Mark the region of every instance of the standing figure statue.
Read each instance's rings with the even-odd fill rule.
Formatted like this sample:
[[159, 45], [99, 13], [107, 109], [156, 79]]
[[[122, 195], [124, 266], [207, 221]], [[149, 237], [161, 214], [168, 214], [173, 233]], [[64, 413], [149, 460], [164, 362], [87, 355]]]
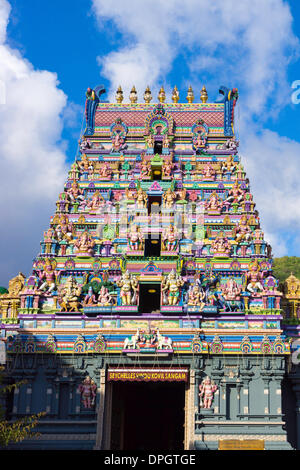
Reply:
[[44, 265], [44, 270], [38, 272], [38, 276], [40, 280], [42, 283], [38, 289], [38, 290], [47, 293], [45, 294], [50, 294], [55, 290], [56, 286], [56, 281], [59, 274], [59, 272], [55, 270], [56, 264], [55, 260], [51, 261], [47, 258]]
[[82, 403], [84, 407], [90, 409], [94, 406], [95, 402], [96, 394], [97, 387], [94, 381], [93, 381], [88, 375], [78, 387], [79, 393], [80, 391]]
[[262, 280], [263, 278], [263, 273], [260, 272], [260, 267], [256, 258], [255, 262], [251, 263], [249, 266], [250, 270], [247, 272], [246, 276], [247, 290], [252, 294], [257, 297], [263, 290]]
[[211, 379], [208, 376], [204, 378], [199, 387], [199, 391], [200, 391], [199, 395], [200, 399], [200, 407], [207, 409], [211, 408], [212, 403], [214, 395], [218, 388]]
[[132, 224], [128, 235], [128, 239], [130, 250], [137, 251], [141, 249], [142, 249], [144, 238], [143, 240], [143, 236], [138, 227], [136, 224]]
[[174, 193], [170, 187], [164, 192], [163, 197], [163, 206], [166, 208], [172, 208], [173, 206], [173, 204], [176, 198], [176, 196], [175, 191]]
[[162, 237], [163, 243], [167, 251], [175, 251], [177, 247], [178, 241], [178, 234], [174, 226], [175, 225], [170, 224], [169, 228], [164, 231]]
[[148, 197], [145, 191], [144, 191], [140, 188], [139, 188], [135, 195], [136, 202], [136, 206], [138, 209], [142, 209], [146, 207], [147, 207], [148, 199]]
[[248, 223], [247, 216], [243, 215], [240, 220], [235, 229], [235, 240], [237, 244], [238, 244], [243, 241], [247, 242], [251, 240], [253, 236], [252, 230], [251, 229]]
[[122, 301], [122, 305], [133, 305], [137, 303], [137, 297], [138, 283], [135, 277], [136, 276], [131, 275], [127, 269], [119, 281], [116, 282], [117, 286], [121, 287], [120, 292], [120, 296]]
[[180, 289], [184, 284], [184, 282], [180, 275], [176, 275], [178, 274], [173, 270], [169, 273], [169, 275], [165, 277], [162, 284], [162, 288], [163, 298], [164, 304], [169, 304], [167, 305], [173, 306], [179, 303], [180, 297]]

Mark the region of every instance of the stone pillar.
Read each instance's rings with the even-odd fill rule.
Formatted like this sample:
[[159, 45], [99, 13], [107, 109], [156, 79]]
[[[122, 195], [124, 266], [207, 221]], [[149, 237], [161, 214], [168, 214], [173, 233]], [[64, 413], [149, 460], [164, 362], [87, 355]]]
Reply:
[[242, 377], [243, 385], [243, 386], [240, 392], [240, 413], [245, 415], [249, 415], [249, 385], [250, 379], [243, 379]]
[[262, 376], [264, 385], [264, 413], [265, 415], [269, 415], [270, 413], [270, 386], [269, 386], [271, 379], [271, 377], [268, 377]]

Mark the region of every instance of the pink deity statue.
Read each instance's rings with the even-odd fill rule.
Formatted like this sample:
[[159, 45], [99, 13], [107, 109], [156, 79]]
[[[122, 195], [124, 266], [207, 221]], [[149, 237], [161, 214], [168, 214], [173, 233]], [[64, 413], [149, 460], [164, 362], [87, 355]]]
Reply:
[[96, 394], [97, 387], [93, 380], [88, 376], [87, 376], [82, 383], [78, 387], [79, 393], [80, 391], [82, 403], [84, 407], [90, 409], [94, 406], [95, 402]]
[[77, 253], [80, 253], [85, 254], [91, 256], [93, 255], [93, 249], [95, 245], [95, 241], [93, 239], [90, 235], [88, 231], [84, 231], [76, 241], [75, 240], [74, 246], [76, 247]]
[[212, 211], [221, 212], [221, 210], [223, 206], [223, 201], [219, 199], [219, 198], [216, 192], [214, 191], [211, 195], [205, 202], [205, 209], [209, 211]]
[[114, 132], [112, 136], [112, 149], [114, 152], [118, 152], [122, 150], [124, 148], [124, 144], [125, 140], [124, 137], [121, 132]]
[[178, 235], [174, 225], [170, 225], [168, 229], [166, 229], [163, 233], [162, 239], [165, 247], [167, 251], [175, 251], [177, 247], [178, 239]]
[[90, 210], [90, 212], [94, 212], [101, 208], [105, 207], [105, 201], [103, 197], [99, 192], [100, 191], [96, 191], [93, 195], [92, 197], [86, 205], [86, 209]]
[[218, 388], [211, 380], [210, 377], [207, 376], [202, 382], [199, 387], [200, 406], [206, 409], [212, 408], [211, 407], [214, 395]]
[[263, 273], [260, 272], [260, 267], [256, 259], [256, 261], [250, 264], [249, 266], [250, 268], [246, 275], [247, 289], [252, 295], [256, 296], [260, 296], [263, 289], [262, 281], [263, 277]]
[[130, 250], [136, 251], [141, 249], [143, 242], [143, 236], [139, 230], [137, 225], [136, 224], [132, 224], [128, 235], [128, 239]]
[[107, 306], [111, 305], [113, 300], [111, 295], [109, 294], [108, 289], [104, 286], [102, 286], [99, 293], [98, 300], [98, 305], [103, 306]]
[[43, 271], [39, 271], [38, 274], [39, 278], [42, 283], [39, 288], [39, 291], [42, 291], [46, 293], [46, 294], [50, 294], [55, 289], [56, 285], [56, 277], [60, 274], [56, 271], [53, 263], [47, 259], [44, 266], [44, 270]]
[[151, 172], [151, 163], [144, 158], [142, 161], [140, 169], [140, 172], [141, 178], [148, 177], [150, 176]]
[[206, 143], [206, 138], [199, 132], [198, 131], [197, 135], [194, 135], [193, 140], [193, 146], [194, 150], [197, 150], [202, 148], [205, 147]]
[[59, 241], [64, 240], [70, 241], [73, 238], [74, 226], [72, 222], [69, 222], [68, 216], [66, 215], [62, 215], [59, 220], [59, 224], [57, 226], [55, 230], [56, 236]]
[[102, 178], [110, 179], [112, 174], [112, 171], [108, 163], [106, 161], [103, 166], [100, 168], [99, 172], [99, 176]]
[[201, 310], [204, 308], [205, 304], [205, 292], [202, 292], [198, 284], [196, 284], [189, 290], [188, 295], [188, 299], [187, 304], [190, 306], [198, 306]]
[[205, 166], [203, 170], [203, 178], [206, 180], [214, 180], [216, 175], [216, 172], [213, 167], [211, 163], [209, 161]]
[[230, 252], [230, 245], [227, 238], [223, 237], [225, 236], [220, 235], [213, 240], [210, 251], [214, 254], [223, 254], [229, 256]]
[[163, 176], [169, 178], [171, 175], [172, 170], [173, 166], [172, 160], [168, 159], [164, 161], [162, 168]]
[[233, 278], [229, 278], [225, 284], [221, 286], [221, 289], [224, 297], [226, 301], [240, 300], [240, 294], [242, 290], [242, 286], [237, 284], [237, 283]]

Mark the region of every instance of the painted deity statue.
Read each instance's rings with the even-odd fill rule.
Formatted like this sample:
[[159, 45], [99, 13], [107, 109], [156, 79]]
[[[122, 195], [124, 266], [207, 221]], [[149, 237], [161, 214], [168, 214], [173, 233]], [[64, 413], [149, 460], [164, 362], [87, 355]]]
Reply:
[[77, 253], [80, 253], [85, 254], [91, 256], [93, 255], [93, 249], [95, 245], [95, 242], [91, 236], [88, 231], [84, 231], [75, 242], [74, 245], [76, 248]]
[[167, 177], [167, 178], [171, 177], [171, 176], [173, 165], [172, 161], [169, 159], [165, 159], [167, 160], [164, 160], [162, 168], [163, 177]]
[[118, 287], [121, 287], [120, 292], [120, 296], [122, 301], [122, 305], [133, 305], [137, 303], [137, 297], [138, 283], [135, 277], [130, 274], [128, 270], [122, 275], [122, 276], [120, 280], [116, 283]]
[[192, 306], [199, 306], [201, 311], [204, 308], [205, 304], [205, 292], [201, 290], [198, 284], [196, 284], [189, 290], [188, 295], [187, 305]]
[[215, 190], [205, 202], [205, 209], [209, 211], [212, 211], [221, 212], [221, 210], [223, 206], [223, 202], [218, 196]]
[[112, 297], [109, 293], [107, 288], [104, 286], [102, 286], [99, 293], [98, 298], [98, 305], [103, 306], [107, 306], [111, 305], [113, 301]]
[[247, 290], [253, 295], [258, 297], [263, 290], [262, 279], [263, 281], [263, 273], [260, 272], [260, 267], [256, 259], [255, 262], [251, 263], [249, 266], [249, 270], [246, 275]]
[[172, 208], [173, 206], [173, 204], [176, 198], [176, 196], [175, 191], [174, 193], [170, 187], [164, 192], [163, 197], [163, 206], [166, 208]]
[[144, 241], [143, 236], [138, 227], [136, 224], [132, 224], [128, 235], [128, 239], [130, 250], [136, 251], [142, 249], [143, 241]]
[[228, 256], [229, 256], [230, 252], [230, 245], [227, 238], [223, 236], [222, 232], [221, 234], [214, 239], [211, 245], [211, 249], [210, 250], [212, 254], [222, 254]]
[[59, 273], [58, 271], [55, 271], [56, 263], [55, 261], [51, 261], [47, 258], [44, 265], [44, 270], [38, 272], [38, 276], [41, 282], [43, 283], [39, 286], [38, 290], [47, 293], [45, 294], [50, 294], [55, 290], [56, 286], [56, 280]]
[[240, 294], [242, 290], [242, 286], [237, 284], [237, 283], [233, 278], [229, 278], [225, 284], [221, 286], [221, 289], [225, 300], [230, 301], [239, 300], [240, 298]]
[[225, 162], [222, 163], [222, 167], [221, 168], [223, 173], [228, 172], [233, 173], [236, 168], [236, 163], [235, 163], [232, 155], [228, 155]]
[[86, 210], [87, 208], [90, 212], [94, 212], [100, 209], [101, 208], [105, 207], [105, 201], [103, 197], [98, 190], [93, 195], [92, 197], [86, 205]]
[[93, 380], [92, 380], [88, 375], [78, 387], [78, 391], [80, 392], [81, 396], [82, 403], [84, 408], [88, 408], [89, 409], [93, 408], [94, 404], [95, 404], [96, 394], [97, 387]]
[[243, 200], [245, 191], [241, 189], [239, 184], [237, 180], [229, 191], [226, 200], [227, 202], [232, 203], [239, 203]]
[[147, 160], [144, 158], [141, 163], [140, 172], [141, 178], [149, 177], [151, 173], [151, 163]]
[[207, 376], [201, 383], [199, 387], [200, 406], [206, 409], [212, 408], [211, 407], [212, 403], [214, 396], [214, 395], [218, 388], [211, 379]]
[[69, 222], [69, 217], [65, 214], [60, 216], [59, 222], [55, 230], [56, 236], [59, 241], [64, 240], [70, 241], [73, 237], [74, 230], [74, 226], [72, 222]]
[[91, 306], [96, 304], [97, 302], [96, 297], [93, 291], [93, 289], [91, 286], [88, 288], [88, 292], [85, 297], [83, 301], [83, 305], [87, 306]]
[[248, 224], [247, 216], [245, 215], [241, 217], [241, 218], [235, 229], [235, 240], [237, 244], [243, 241], [247, 242], [251, 240], [252, 238], [252, 231], [249, 225]]
[[199, 133], [195, 134], [192, 140], [194, 150], [197, 151], [205, 147], [206, 145], [206, 138], [204, 133], [197, 132]]
[[168, 251], [175, 251], [177, 247], [178, 241], [178, 234], [174, 226], [174, 225], [171, 224], [163, 233], [162, 238], [165, 248]]
[[58, 299], [60, 304], [63, 311], [78, 311], [80, 305], [79, 298], [81, 294], [81, 286], [78, 285], [75, 279], [70, 275], [65, 283], [65, 284], [61, 285], [59, 289], [59, 297]]
[[150, 133], [146, 138], [146, 148], [149, 149], [153, 148], [154, 146], [154, 137], [152, 133]]
[[115, 152], [119, 152], [125, 148], [125, 137], [122, 132], [118, 131], [116, 132], [114, 132], [112, 136], [112, 151]]
[[83, 201], [84, 199], [84, 193], [82, 189], [80, 189], [78, 183], [74, 181], [71, 186], [71, 188], [69, 188], [67, 192], [72, 202]]
[[100, 178], [102, 178], [111, 179], [112, 171], [109, 164], [106, 162], [101, 166], [99, 170], [99, 174]]
[[143, 191], [140, 187], [135, 195], [136, 203], [136, 207], [139, 209], [143, 209], [143, 208], [147, 207], [148, 199], [148, 197], [145, 191]]
[[209, 180], [214, 180], [216, 175], [216, 171], [215, 170], [210, 162], [209, 162], [204, 166], [203, 173], [203, 178], [206, 180], [211, 181]]
[[164, 298], [164, 304], [168, 303], [168, 305], [173, 306], [179, 303], [180, 297], [180, 289], [184, 284], [184, 282], [181, 276], [177, 275], [175, 271], [173, 269], [169, 274], [169, 275], [164, 278], [162, 285], [162, 291]]

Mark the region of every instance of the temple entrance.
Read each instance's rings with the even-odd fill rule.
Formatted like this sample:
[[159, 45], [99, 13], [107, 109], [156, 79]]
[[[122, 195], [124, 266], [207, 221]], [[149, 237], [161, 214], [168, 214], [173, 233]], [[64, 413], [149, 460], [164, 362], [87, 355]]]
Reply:
[[161, 252], [161, 236], [156, 234], [148, 234], [148, 236], [145, 240], [145, 245], [144, 256], [147, 257], [159, 257]]
[[139, 304], [139, 309], [140, 313], [151, 313], [155, 311], [160, 311], [160, 284], [152, 284], [140, 284], [139, 299], [140, 299]]
[[185, 386], [184, 382], [113, 382], [112, 387], [111, 441], [110, 450], [180, 451], [184, 449], [184, 428]]

